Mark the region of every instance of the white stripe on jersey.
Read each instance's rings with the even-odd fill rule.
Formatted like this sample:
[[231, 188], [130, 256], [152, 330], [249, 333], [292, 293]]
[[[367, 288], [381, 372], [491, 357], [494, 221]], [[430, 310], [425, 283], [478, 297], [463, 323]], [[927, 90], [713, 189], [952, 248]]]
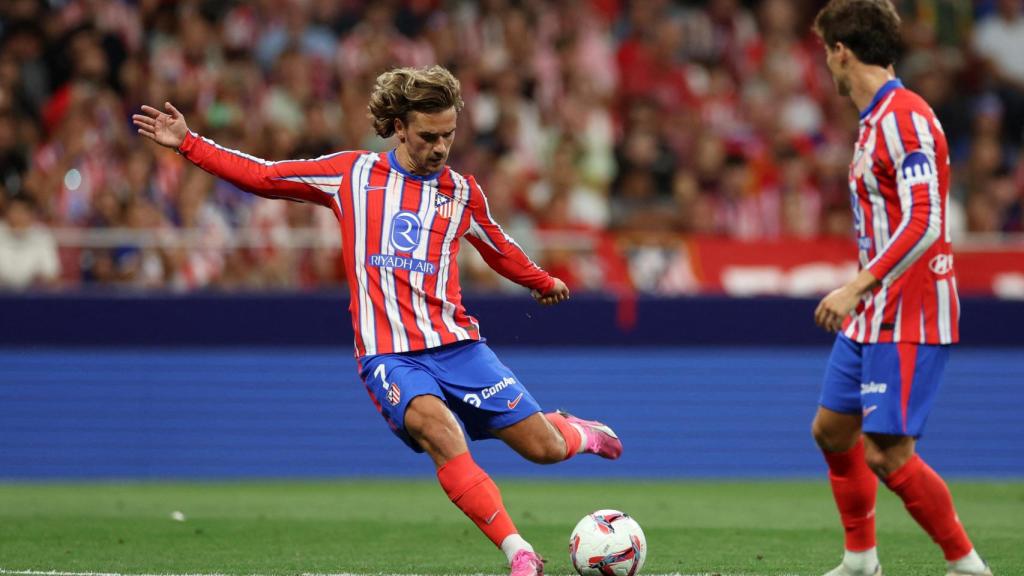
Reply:
[[956, 277], [955, 276], [951, 278], [951, 286], [957, 310], [957, 323], [959, 326], [959, 322], [961, 315], [961, 309], [959, 297]]
[[336, 200], [341, 185], [344, 177], [340, 174], [336, 176], [292, 176], [281, 178], [282, 180], [303, 183], [315, 188], [331, 196]]
[[[380, 282], [387, 318], [390, 325], [393, 351], [408, 351], [408, 339], [402, 319], [396, 286], [394, 268], [381, 266], [377, 268], [380, 278]], [[401, 199], [405, 182], [405, 178], [395, 170], [391, 170], [389, 174], [382, 204], [380, 248], [382, 254], [390, 255], [396, 253], [390, 241], [391, 228], [395, 215], [401, 210]], [[424, 232], [421, 228], [420, 235]]]
[[885, 112], [895, 96], [895, 91], [892, 91], [886, 99], [882, 103], [878, 108], [869, 118], [868, 122], [873, 125], [877, 125], [878, 120]]
[[455, 184], [453, 201], [457, 204], [453, 209], [441, 248], [440, 263], [436, 285], [435, 295], [442, 303], [442, 320], [448, 329], [461, 340], [466, 340], [470, 338], [468, 333], [456, 323], [454, 318], [455, 306], [448, 299], [446, 293], [450, 271], [450, 262], [452, 258], [452, 246], [459, 240], [456, 236], [462, 218], [469, 204], [468, 187], [462, 177], [456, 174], [453, 170], [448, 170]]
[[878, 182], [873, 172], [874, 164], [873, 160], [877, 145], [878, 137], [878, 131], [876, 126], [872, 126], [865, 149], [865, 166], [863, 176], [864, 183], [871, 204], [874, 248], [876, 255], [882, 251], [889, 239], [888, 215], [886, 211], [885, 200], [879, 188]]
[[938, 318], [939, 336], [940, 344], [948, 344], [952, 343], [951, 323], [951, 315], [949, 289], [949, 282], [945, 279], [941, 279], [936, 282], [936, 288], [938, 307]]
[[366, 223], [365, 188], [368, 184], [372, 167], [379, 159], [378, 154], [367, 154], [356, 161], [353, 170], [354, 175], [349, 185], [352, 196], [353, 206], [354, 236], [355, 240], [353, 248], [354, 256], [354, 265], [357, 279], [359, 300], [358, 309], [360, 332], [366, 355], [377, 354], [375, 329], [374, 308], [370, 295], [366, 264], [367, 260], [366, 249]]
[[[417, 271], [411, 271], [409, 276], [411, 289], [411, 300], [417, 325], [424, 336], [426, 349], [442, 345], [440, 335], [434, 330], [428, 309], [424, 287], [425, 274]], [[430, 235], [436, 214], [433, 199], [437, 186], [435, 180], [432, 185], [424, 182], [421, 187], [421, 200], [418, 212], [419, 219], [424, 223], [423, 228], [426, 238], [421, 241], [412, 254], [413, 258], [425, 261], [428, 257], [431, 240]]]
[[868, 341], [872, 343], [878, 343], [881, 326], [885, 313], [885, 309], [887, 298], [888, 284], [883, 283], [879, 291], [875, 294], [874, 301], [874, 311], [871, 323], [871, 330]]
[[893, 342], [899, 342], [901, 333], [903, 302], [903, 298], [901, 293], [897, 307], [897, 311], [895, 321], [893, 333]]
[[470, 218], [470, 226], [468, 231], [470, 235], [481, 240], [491, 247], [496, 252], [500, 251], [497, 247], [491, 240], [478, 223], [471, 213]]

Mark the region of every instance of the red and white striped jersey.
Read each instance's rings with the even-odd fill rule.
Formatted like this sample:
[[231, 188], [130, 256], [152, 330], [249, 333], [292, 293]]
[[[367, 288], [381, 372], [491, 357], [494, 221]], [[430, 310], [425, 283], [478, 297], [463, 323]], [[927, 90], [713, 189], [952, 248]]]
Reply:
[[957, 342], [960, 310], [947, 214], [950, 172], [947, 143], [939, 121], [925, 101], [895, 78], [884, 85], [861, 116], [859, 135], [849, 176], [849, 182], [861, 268], [870, 270], [881, 283], [870, 294], [866, 295], [845, 323], [844, 332], [850, 338], [860, 343], [905, 342], [928, 344], [951, 344]]
[[350, 290], [350, 308], [355, 335], [356, 357], [423, 350], [465, 340], [480, 340], [479, 324], [462, 306], [457, 261], [461, 238], [465, 236], [494, 270], [523, 286], [545, 292], [555, 285], [551, 276], [532, 261], [492, 218], [483, 192], [472, 176], [465, 177], [447, 167], [434, 175], [416, 176], [403, 169], [393, 155], [361, 151], [345, 151], [309, 160], [270, 162], [228, 149], [190, 132], [178, 150], [199, 167], [259, 196], [317, 203], [332, 209], [340, 223], [346, 274]]

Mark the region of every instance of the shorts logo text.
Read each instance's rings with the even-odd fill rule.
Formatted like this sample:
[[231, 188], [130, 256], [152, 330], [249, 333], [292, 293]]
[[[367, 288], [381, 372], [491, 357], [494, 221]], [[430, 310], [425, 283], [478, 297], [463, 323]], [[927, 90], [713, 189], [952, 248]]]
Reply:
[[887, 383], [882, 383], [871, 382], [867, 383], [861, 383], [861, 395], [870, 394], [882, 394], [886, 393], [887, 389]]
[[504, 377], [501, 381], [490, 387], [482, 390], [481, 395], [484, 400], [491, 397], [507, 387], [516, 383], [515, 379], [511, 377]]

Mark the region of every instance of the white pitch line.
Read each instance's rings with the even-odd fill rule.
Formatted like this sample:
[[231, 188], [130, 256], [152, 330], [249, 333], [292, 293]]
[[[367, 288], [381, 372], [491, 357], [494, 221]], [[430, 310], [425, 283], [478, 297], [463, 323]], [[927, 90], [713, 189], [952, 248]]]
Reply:
[[[0, 567], [0, 574], [5, 574], [11, 576], [240, 576], [236, 574], [224, 574], [216, 572], [175, 574], [171, 573], [155, 574], [126, 574], [118, 572], [65, 572], [58, 570], [6, 570]], [[322, 573], [305, 572], [300, 576], [427, 576], [420, 574], [387, 574], [377, 573], [372, 575], [366, 574], [358, 574], [350, 572]], [[713, 576], [758, 576], [751, 574], [724, 574], [720, 572], [707, 572], [699, 574], [681, 574], [676, 572], [672, 574], [653, 574], [649, 576]], [[503, 576], [498, 574], [461, 574], [452, 576]], [[277, 576], [266, 574], [249, 574], [245, 576]]]

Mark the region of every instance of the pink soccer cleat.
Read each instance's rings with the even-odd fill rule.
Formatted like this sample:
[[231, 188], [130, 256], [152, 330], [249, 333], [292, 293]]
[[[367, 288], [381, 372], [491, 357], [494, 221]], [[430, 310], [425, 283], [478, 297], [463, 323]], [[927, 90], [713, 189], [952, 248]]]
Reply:
[[510, 565], [511, 569], [510, 576], [543, 576], [543, 559], [533, 551], [523, 549], [516, 553], [513, 558]]
[[557, 413], [564, 417], [568, 422], [582, 427], [586, 432], [586, 445], [583, 452], [599, 455], [604, 458], [613, 460], [619, 458], [623, 450], [622, 442], [610, 427], [600, 422], [580, 419], [563, 410], [558, 410]]

